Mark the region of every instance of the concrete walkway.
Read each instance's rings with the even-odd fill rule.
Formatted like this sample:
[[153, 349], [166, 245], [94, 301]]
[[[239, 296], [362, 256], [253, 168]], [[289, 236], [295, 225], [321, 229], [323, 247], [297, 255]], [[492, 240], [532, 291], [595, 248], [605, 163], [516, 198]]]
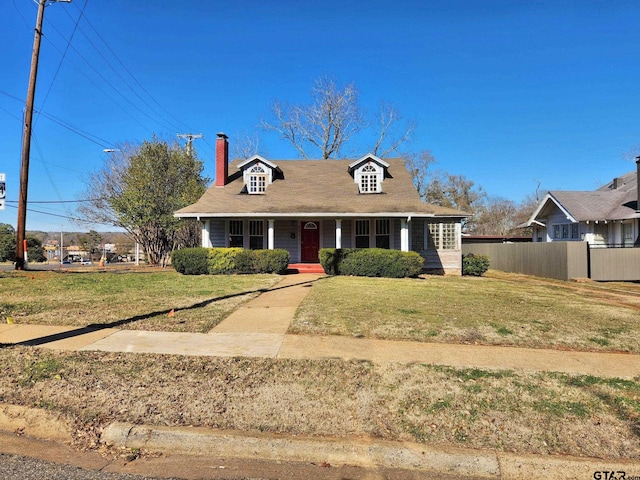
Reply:
[[0, 326], [0, 344], [23, 344], [61, 350], [128, 352], [204, 356], [236, 356], [305, 359], [335, 358], [368, 360], [377, 363], [389, 362], [412, 363], [416, 362], [457, 367], [471, 367], [487, 369], [507, 369], [525, 371], [548, 371], [630, 379], [640, 376], [640, 355], [630, 354], [582, 352], [511, 347], [427, 343], [328, 336], [286, 335], [287, 330], [299, 305], [322, 275], [302, 274], [285, 276], [277, 285], [239, 308], [208, 333], [157, 332], [93, 327], [71, 327], [13, 324]]

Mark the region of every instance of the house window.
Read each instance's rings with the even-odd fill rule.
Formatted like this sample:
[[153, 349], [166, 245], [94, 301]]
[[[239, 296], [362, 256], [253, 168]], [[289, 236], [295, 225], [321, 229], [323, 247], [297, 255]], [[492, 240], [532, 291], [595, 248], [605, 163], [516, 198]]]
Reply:
[[380, 181], [379, 177], [380, 175], [377, 169], [373, 165], [369, 164], [363, 167], [361, 171], [360, 178], [360, 193], [376, 193], [380, 192]]
[[579, 224], [575, 223], [567, 223], [565, 224], [553, 224], [553, 240], [579, 240]]
[[243, 239], [243, 220], [229, 220], [229, 247], [238, 247], [243, 248], [244, 244]]
[[261, 220], [251, 220], [249, 223], [249, 249], [264, 249], [264, 222]]
[[381, 248], [390, 249], [390, 224], [389, 219], [376, 219], [376, 247]]
[[428, 232], [427, 247], [431, 249], [442, 250], [453, 250], [457, 249], [457, 243], [456, 224], [453, 222], [448, 222], [444, 223], [428, 223]]
[[572, 223], [571, 226], [571, 239], [579, 239], [579, 224], [577, 223]]
[[247, 187], [248, 193], [253, 194], [261, 194], [265, 193], [266, 189], [267, 181], [267, 177], [266, 173], [264, 169], [261, 165], [255, 165], [249, 170], [248, 183]]
[[441, 248], [444, 250], [452, 250], [456, 249], [457, 244], [456, 237], [456, 228], [455, 223], [442, 223], [442, 244]]
[[369, 220], [355, 220], [355, 244], [356, 248], [369, 248], [370, 242], [370, 224]]

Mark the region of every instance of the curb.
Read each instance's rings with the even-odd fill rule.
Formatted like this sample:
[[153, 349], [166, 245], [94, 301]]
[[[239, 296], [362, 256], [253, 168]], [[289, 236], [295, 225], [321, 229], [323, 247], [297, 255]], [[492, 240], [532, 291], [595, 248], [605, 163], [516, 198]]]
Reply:
[[420, 470], [450, 475], [473, 476], [477, 478], [501, 478], [497, 455], [493, 452], [447, 448], [440, 448], [407, 442], [399, 442], [356, 440], [340, 440], [332, 438], [279, 435], [260, 435], [195, 427], [154, 427], [116, 422], [106, 427], [101, 436], [101, 442], [119, 447], [143, 449], [170, 453], [200, 456], [213, 454], [224, 457], [257, 458], [276, 461], [310, 462], [367, 467], [379, 467], [408, 470]]
[[543, 478], [548, 480], [597, 478], [595, 472], [626, 472], [627, 478], [640, 475], [640, 462], [627, 460], [607, 460], [584, 457], [568, 457], [549, 455], [522, 455], [511, 453], [450, 447], [439, 447], [409, 442], [396, 442], [368, 439], [343, 439], [286, 435], [248, 434], [244, 432], [228, 431], [197, 427], [156, 427], [115, 422], [106, 428], [101, 437], [102, 442], [123, 448], [137, 448], [168, 453], [198, 456], [214, 455], [225, 457], [315, 463], [357, 466], [367, 468], [381, 468], [422, 471], [436, 474], [465, 477], [502, 479]]

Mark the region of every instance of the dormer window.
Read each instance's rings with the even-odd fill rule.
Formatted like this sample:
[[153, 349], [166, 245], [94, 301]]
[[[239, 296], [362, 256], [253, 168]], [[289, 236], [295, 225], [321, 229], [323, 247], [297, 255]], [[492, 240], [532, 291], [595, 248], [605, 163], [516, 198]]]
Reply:
[[242, 172], [243, 178], [243, 193], [254, 194], [266, 194], [267, 187], [272, 184], [275, 179], [280, 179], [284, 178], [282, 172], [278, 166], [260, 156], [256, 155], [237, 165], [238, 169]]
[[369, 154], [354, 162], [349, 165], [349, 171], [353, 177], [354, 181], [358, 186], [358, 190], [360, 194], [382, 193], [382, 185], [386, 175], [389, 164], [373, 155]]
[[361, 170], [360, 181], [360, 193], [376, 193], [380, 192], [380, 185], [381, 183], [379, 179], [380, 173], [373, 165], [369, 164], [364, 166]]
[[261, 194], [265, 193], [266, 189], [267, 181], [267, 173], [263, 167], [259, 164], [255, 164], [249, 171], [247, 189], [248, 193], [253, 194]]

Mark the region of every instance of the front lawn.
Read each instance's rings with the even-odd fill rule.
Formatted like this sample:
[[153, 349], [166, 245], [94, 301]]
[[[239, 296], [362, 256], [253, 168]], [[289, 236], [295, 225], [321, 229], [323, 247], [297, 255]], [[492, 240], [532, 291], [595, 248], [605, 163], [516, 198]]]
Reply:
[[92, 324], [109, 325], [124, 329], [151, 330], [179, 332], [207, 332], [241, 304], [258, 295], [263, 290], [276, 284], [281, 278], [275, 275], [187, 276], [176, 273], [173, 269], [145, 268], [140, 270], [117, 272], [92, 270], [74, 271], [46, 271], [8, 272], [0, 273], [0, 323], [6, 322], [52, 325], [84, 326]]
[[397, 279], [346, 277], [331, 277], [318, 282], [300, 307], [289, 333], [318, 335], [339, 335], [374, 338], [408, 340], [424, 342], [467, 343], [537, 347], [640, 352], [640, 285], [583, 284], [549, 281], [527, 277], [495, 274], [488, 277], [451, 277], [431, 276], [415, 279]]

